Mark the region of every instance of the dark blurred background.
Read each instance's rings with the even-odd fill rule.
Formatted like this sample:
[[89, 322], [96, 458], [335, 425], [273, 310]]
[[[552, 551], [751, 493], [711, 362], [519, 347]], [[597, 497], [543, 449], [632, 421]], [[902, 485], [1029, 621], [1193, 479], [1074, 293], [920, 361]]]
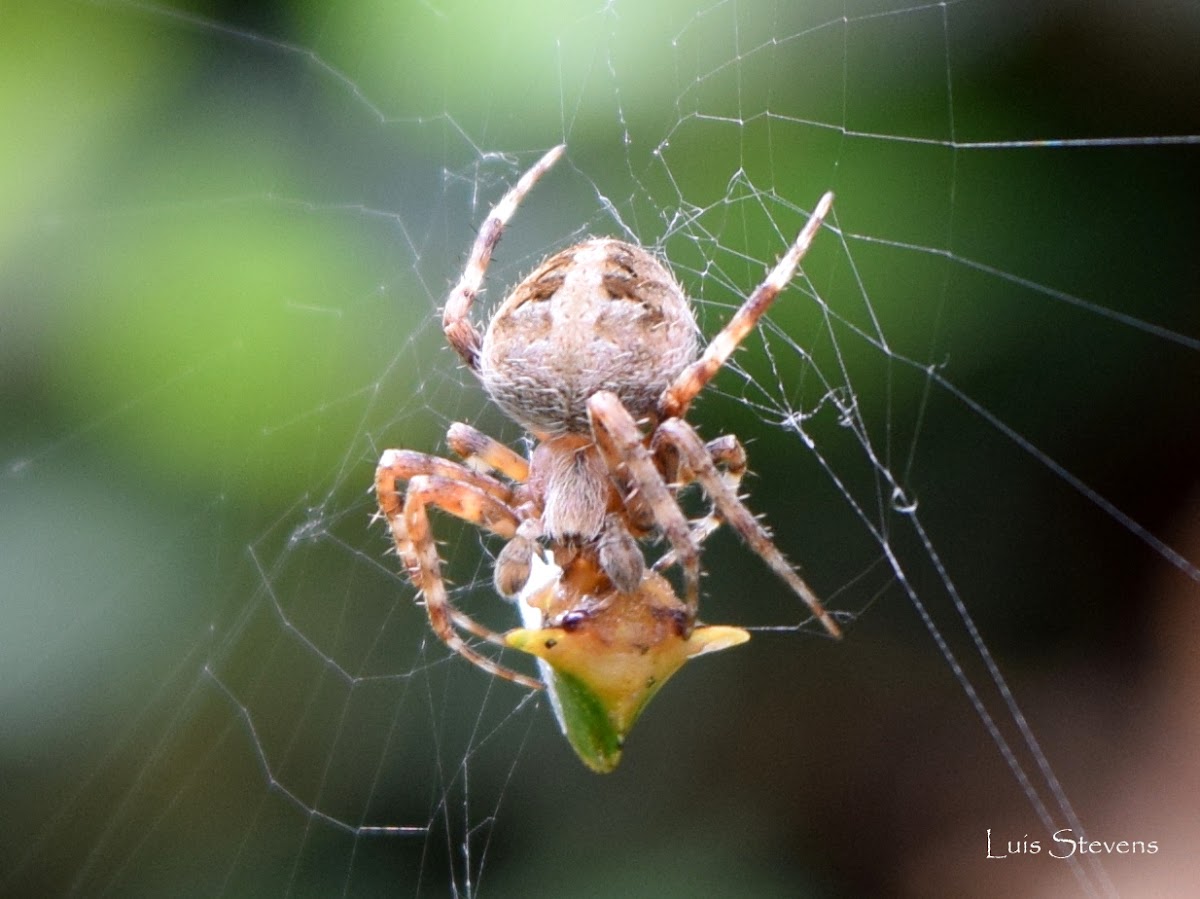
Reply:
[[[0, 883], [3, 895], [1069, 895], [1113, 886], [1124, 895], [1183, 895], [1199, 879], [1200, 661], [1195, 649], [1200, 551], [1200, 322], [1196, 244], [1200, 221], [1200, 12], [1170, 3], [716, 4], [645, 8], [615, 3], [4, 4], [0, 10]], [[565, 139], [569, 154], [521, 208], [488, 275], [490, 302], [548, 252], [594, 232], [634, 237], [669, 257], [711, 336], [782, 251], [824, 189], [839, 197], [797, 284], [693, 416], [704, 434], [738, 433], [751, 452], [750, 500], [821, 595], [851, 623], [837, 646], [804, 626], [802, 608], [733, 537], [717, 534], [706, 552], [706, 619], [762, 627], [749, 646], [686, 669], [645, 714], [615, 775], [584, 771], [556, 731], [548, 706], [446, 654], [370, 518], [372, 465], [386, 445], [443, 453], [446, 425], [464, 419], [519, 446], [520, 437], [446, 351], [436, 313], [488, 208], [542, 150]], [[512, 624], [489, 588], [491, 543], [448, 520], [437, 525], [459, 604], [499, 629]], [[1158, 842], [1156, 855], [1103, 855], [1104, 874], [1047, 857], [1052, 830], [1077, 824], [1039, 770], [1044, 759], [1091, 837]], [[953, 583], [1025, 714], [1015, 719], [955, 609]], [[987, 830], [995, 846], [1040, 839], [1042, 853], [987, 860]], [[964, 668], [956, 675], [908, 594], [912, 593]], [[835, 398], [860, 417], [865, 441], [844, 425]], [[897, 510], [887, 471], [918, 515]], [[1024, 790], [998, 738], [1038, 792]], [[976, 689], [999, 738], [967, 697]]]

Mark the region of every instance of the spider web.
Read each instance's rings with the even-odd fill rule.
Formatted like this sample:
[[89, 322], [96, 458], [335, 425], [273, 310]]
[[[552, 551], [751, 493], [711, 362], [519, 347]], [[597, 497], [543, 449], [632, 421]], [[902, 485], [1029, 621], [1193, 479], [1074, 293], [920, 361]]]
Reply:
[[[482, 10], [461, 3], [221, 6], [144, 3], [44, 4], [0, 11], [1, 104], [14, 129], [4, 156], [0, 330], [5, 416], [2, 766], [5, 786], [0, 891], [9, 894], [444, 895], [702, 893], [1168, 894], [1196, 881], [1197, 669], [1188, 642], [1200, 593], [1196, 474], [1198, 365], [1196, 15], [1164, 6], [964, 3], [932, 4], [565, 4]], [[690, 416], [705, 437], [737, 433], [749, 450], [748, 501], [848, 631], [841, 644], [823, 639], [801, 605], [734, 537], [718, 532], [706, 545], [704, 620], [751, 627], [749, 646], [688, 667], [638, 723], [617, 773], [600, 778], [582, 769], [556, 730], [546, 700], [479, 672], [433, 638], [378, 524], [368, 489], [380, 450], [393, 446], [444, 454], [447, 425], [465, 420], [519, 448], [523, 439], [454, 363], [436, 314], [488, 209], [543, 150], [565, 140], [568, 154], [519, 209], [489, 271], [479, 320], [543, 256], [591, 234], [617, 234], [658, 251], [694, 298], [703, 333], [714, 335], [796, 235], [823, 190], [838, 196], [800, 275]], [[496, 542], [443, 517], [435, 525], [456, 603], [497, 630], [516, 622], [489, 587]], [[1100, 841], [1073, 851], [1054, 834]]]

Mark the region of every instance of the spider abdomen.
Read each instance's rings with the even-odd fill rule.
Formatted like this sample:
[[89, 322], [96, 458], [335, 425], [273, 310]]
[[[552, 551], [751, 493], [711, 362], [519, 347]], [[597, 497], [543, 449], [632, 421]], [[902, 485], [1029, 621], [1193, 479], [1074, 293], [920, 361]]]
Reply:
[[613, 391], [636, 418], [652, 412], [664, 390], [697, 355], [697, 329], [688, 301], [669, 271], [648, 252], [619, 240], [602, 238], [587, 240], [549, 258], [511, 292], [495, 314], [484, 337], [480, 357], [480, 377], [489, 394], [504, 411], [538, 436], [589, 432], [587, 400], [600, 390]]

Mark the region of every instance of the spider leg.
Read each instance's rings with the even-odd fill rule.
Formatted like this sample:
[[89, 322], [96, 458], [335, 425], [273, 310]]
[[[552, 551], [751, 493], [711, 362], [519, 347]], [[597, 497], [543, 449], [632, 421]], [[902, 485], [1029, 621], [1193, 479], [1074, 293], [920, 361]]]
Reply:
[[826, 611], [813, 591], [790, 564], [772, 541], [768, 531], [739, 499], [736, 492], [715, 465], [711, 453], [688, 423], [681, 419], [670, 419], [661, 423], [652, 440], [656, 450], [665, 445], [676, 450], [681, 468], [705, 490], [716, 511], [771, 568], [807, 605], [812, 613], [832, 636], [841, 637], [841, 631], [833, 617]]
[[399, 512], [400, 506], [396, 482], [409, 480], [418, 475], [433, 475], [468, 484], [479, 489], [503, 503], [509, 504], [513, 493], [509, 486], [485, 473], [479, 472], [464, 465], [444, 458], [410, 450], [389, 449], [382, 454], [377, 468], [375, 485], [383, 517], [390, 518], [389, 509], [384, 508], [385, 501], [391, 503], [393, 514]]
[[534, 185], [555, 163], [566, 149], [561, 143], [543, 155], [518, 181], [493, 208], [480, 229], [461, 277], [447, 299], [443, 313], [443, 327], [448, 341], [471, 370], [478, 373], [479, 367], [478, 360], [482, 337], [469, 318], [471, 304], [481, 288], [487, 267], [505, 226], [519, 205]]
[[411, 542], [408, 538], [402, 514], [402, 502], [397, 482], [410, 480], [421, 475], [431, 475], [469, 485], [480, 490], [504, 504], [511, 506], [511, 489], [488, 475], [474, 471], [456, 462], [419, 452], [407, 450], [389, 449], [384, 452], [377, 467], [374, 485], [379, 509], [377, 516], [388, 522], [397, 551], [413, 581], [417, 581], [416, 572], [418, 565]]
[[[732, 493], [736, 495], [746, 470], [746, 453], [740, 442], [733, 435], [727, 435], [708, 442], [705, 447], [711, 460], [717, 468], [718, 475]], [[705, 517], [690, 524], [693, 543], [698, 547], [725, 521], [714, 506]], [[681, 487], [694, 480], [687, 471], [687, 480], [681, 480], [678, 468], [678, 452], [673, 453], [674, 458], [666, 459], [661, 451], [665, 446], [660, 443], [655, 452], [663, 471], [671, 473], [667, 480], [673, 481], [673, 486]], [[669, 551], [657, 560], [652, 568], [658, 572], [676, 563], [674, 551]]]
[[645, 444], [635, 421], [616, 395], [608, 391], [599, 391], [588, 400], [588, 413], [596, 443], [614, 475], [622, 466], [640, 498], [653, 513], [656, 522], [670, 543], [684, 573], [685, 601], [694, 616], [699, 604], [699, 553], [692, 539], [688, 520], [678, 505]]
[[[505, 645], [502, 637], [455, 609], [448, 597], [426, 509], [431, 505], [508, 539], [517, 535], [518, 517], [505, 502], [476, 484], [439, 474], [415, 473], [413, 464], [422, 454], [390, 449], [382, 456], [376, 475], [376, 491], [381, 514], [389, 524], [397, 551], [414, 583], [422, 593], [433, 630], [446, 645], [487, 672], [534, 689], [543, 687], [540, 682], [493, 662], [465, 643], [454, 628], [460, 628], [498, 645]], [[478, 478], [487, 478], [454, 463], [432, 457], [423, 457], [431, 468], [452, 467]], [[409, 479], [408, 488], [401, 503], [396, 481], [402, 478]]]
[[463, 458], [465, 464], [473, 468], [478, 465], [492, 471], [498, 472], [516, 483], [523, 483], [528, 479], [529, 465], [527, 460], [508, 447], [480, 431], [464, 423], [453, 423], [447, 432], [447, 441], [455, 453]]
[[[455, 463], [440, 458], [406, 450], [387, 450], [381, 458], [376, 474], [375, 488], [379, 510], [376, 517], [383, 519], [388, 523], [396, 550], [410, 578], [419, 588], [421, 583], [420, 560], [404, 518], [404, 501], [396, 484], [397, 480], [410, 480], [425, 476], [434, 476], [447, 481], [462, 484], [453, 475], [447, 476], [446, 471], [462, 468]], [[474, 474], [465, 468], [461, 470], [468, 475]]]
[[519, 594], [528, 580], [532, 567], [533, 556], [541, 553], [536, 541], [541, 535], [541, 511], [525, 486], [529, 474], [530, 462], [509, 448], [471, 426], [461, 423], [453, 423], [448, 431], [447, 439], [452, 449], [464, 459], [464, 464], [474, 470], [485, 469], [498, 472], [517, 484], [507, 502], [517, 513], [522, 522], [517, 535], [507, 543], [495, 559], [493, 570], [495, 588], [503, 597], [512, 598]]
[[659, 398], [659, 412], [662, 419], [681, 417], [697, 395], [715, 375], [789, 282], [809, 248], [831, 207], [833, 194], [828, 192], [822, 196], [796, 240], [781, 260], [724, 327], [713, 339], [699, 359], [686, 367]]

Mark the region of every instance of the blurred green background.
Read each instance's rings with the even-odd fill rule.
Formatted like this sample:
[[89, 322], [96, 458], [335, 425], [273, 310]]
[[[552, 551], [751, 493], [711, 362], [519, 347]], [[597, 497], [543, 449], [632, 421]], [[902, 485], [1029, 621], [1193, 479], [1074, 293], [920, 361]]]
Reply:
[[[1200, 14], [1174, 4], [868, 4], [686, 4], [612, 3], [2, 4], [0, 14], [0, 893], [15, 895], [1012, 895], [1080, 890], [1070, 866], [1043, 856], [987, 862], [985, 837], [1047, 836], [1043, 823], [906, 596], [906, 585], [926, 603], [1026, 770], [1037, 773], [945, 590], [942, 563], [999, 662], [1078, 815], [1096, 838], [1160, 840], [1158, 855], [1103, 859], [1121, 890], [1166, 895], [1195, 879], [1199, 673], [1189, 639], [1197, 623], [1200, 154]], [[543, 149], [565, 139], [569, 154], [520, 210], [488, 275], [490, 301], [548, 252], [590, 233], [625, 234], [666, 254], [712, 335], [788, 243], [823, 190], [837, 191], [835, 212], [792, 289], [694, 416], [704, 434], [738, 433], [751, 451], [750, 501], [829, 604], [855, 618], [840, 646], [798, 629], [802, 608], [727, 534], [706, 550], [706, 619], [765, 627], [746, 648], [688, 669], [650, 708], [615, 775], [588, 774], [557, 734], [547, 705], [446, 655], [370, 519], [372, 465], [387, 445], [443, 453], [446, 425], [464, 419], [519, 446], [519, 437], [446, 351], [436, 313], [488, 208]], [[453, 521], [437, 526], [460, 604], [500, 629], [512, 623], [488, 587], [491, 544]], [[888, 469], [916, 506], [935, 556], [891, 503]], [[860, 414], [871, 455], [840, 420], [833, 395]], [[1157, 550], [1103, 506], [1117, 508], [1167, 547]], [[801, 411], [816, 453], [785, 419]], [[874, 528], [906, 572], [897, 584]], [[1050, 797], [1056, 827], [1071, 822]]]

